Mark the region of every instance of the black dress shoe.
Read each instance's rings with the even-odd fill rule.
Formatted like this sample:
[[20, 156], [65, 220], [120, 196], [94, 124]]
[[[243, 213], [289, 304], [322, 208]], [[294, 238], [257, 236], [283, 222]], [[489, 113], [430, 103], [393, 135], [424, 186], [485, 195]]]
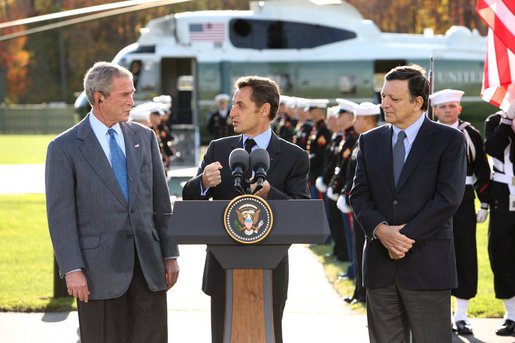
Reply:
[[515, 333], [515, 322], [509, 319], [506, 319], [498, 329], [497, 328], [496, 334], [502, 336], [507, 336], [512, 334]]
[[455, 323], [456, 325], [456, 330], [459, 335], [464, 335], [473, 334], [471, 325], [468, 321], [460, 320]]
[[365, 303], [365, 301], [363, 301], [357, 298], [354, 298], [351, 303], [351, 305], [357, 305], [355, 304]]
[[351, 304], [353, 302], [354, 298], [349, 296], [345, 296], [343, 300], [348, 303]]

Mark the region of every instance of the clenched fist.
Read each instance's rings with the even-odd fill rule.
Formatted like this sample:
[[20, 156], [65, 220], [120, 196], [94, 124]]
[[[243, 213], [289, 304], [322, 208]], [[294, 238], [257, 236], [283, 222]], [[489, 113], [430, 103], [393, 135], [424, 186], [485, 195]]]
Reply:
[[203, 173], [202, 178], [201, 177], [203, 189], [207, 189], [209, 187], [214, 187], [220, 184], [221, 182], [221, 178], [220, 169], [222, 169], [223, 168], [221, 164], [217, 161], [207, 165], [204, 169]]

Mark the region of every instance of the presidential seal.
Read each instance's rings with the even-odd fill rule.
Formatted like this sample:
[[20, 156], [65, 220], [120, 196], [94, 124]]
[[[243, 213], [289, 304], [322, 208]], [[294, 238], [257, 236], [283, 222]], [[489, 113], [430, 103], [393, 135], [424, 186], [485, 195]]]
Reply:
[[265, 200], [258, 196], [254, 195], [242, 195], [233, 199], [228, 205], [224, 214], [224, 225], [230, 237], [241, 243], [250, 244], [258, 242], [265, 238], [270, 233], [273, 222], [273, 217], [271, 209]]

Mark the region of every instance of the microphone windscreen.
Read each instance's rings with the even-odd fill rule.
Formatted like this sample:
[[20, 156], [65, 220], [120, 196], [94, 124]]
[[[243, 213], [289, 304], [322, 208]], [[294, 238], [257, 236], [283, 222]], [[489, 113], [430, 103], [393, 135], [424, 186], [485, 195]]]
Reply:
[[245, 150], [241, 148], [238, 148], [233, 150], [230, 154], [229, 159], [229, 165], [231, 170], [233, 170], [238, 167], [240, 167], [244, 173], [248, 169], [249, 165], [249, 155], [246, 150]]
[[254, 150], [253, 150], [250, 155], [250, 163], [251, 169], [255, 171], [256, 170], [260, 168], [264, 169], [264, 171], [268, 171], [270, 164], [270, 160], [269, 153], [264, 149], [259, 148]]

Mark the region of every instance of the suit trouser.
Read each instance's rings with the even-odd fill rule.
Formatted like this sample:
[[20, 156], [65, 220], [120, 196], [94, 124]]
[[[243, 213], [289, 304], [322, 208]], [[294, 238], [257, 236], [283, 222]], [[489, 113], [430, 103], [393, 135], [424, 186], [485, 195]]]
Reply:
[[509, 193], [508, 186], [494, 181], [491, 185], [491, 208], [489, 226], [489, 232], [488, 249], [491, 267], [494, 275], [494, 288], [496, 298], [505, 299], [509, 299], [515, 295], [515, 211], [509, 211]]
[[390, 286], [382, 288], [367, 288], [367, 313], [369, 337], [371, 343], [410, 343], [410, 331], [413, 338], [413, 343], [451, 343], [452, 339], [450, 305], [450, 290], [428, 291], [420, 291], [405, 289], [396, 282]]
[[77, 299], [81, 342], [88, 343], [164, 343], [168, 342], [166, 291], [153, 292], [149, 290], [136, 255], [133, 278], [127, 291], [119, 298], [100, 300], [89, 300], [87, 304]]
[[[216, 299], [213, 297], [211, 297], [211, 323], [212, 343], [223, 343], [224, 325], [225, 304], [225, 300]], [[273, 304], [273, 317], [274, 329], [275, 343], [282, 343], [282, 320], [285, 304], [285, 302], [281, 302], [283, 303]]]
[[366, 290], [363, 284], [363, 272], [362, 268], [363, 260], [363, 250], [365, 239], [365, 235], [360, 225], [353, 215], [353, 224], [354, 226], [352, 232], [353, 256], [355, 288], [353, 298], [362, 301], [366, 300]]
[[472, 186], [467, 185], [464, 199], [453, 217], [453, 227], [455, 250], [457, 272], [458, 280], [458, 287], [452, 290], [452, 295], [462, 299], [471, 299], [477, 294], [478, 274], [477, 249], [476, 244], [476, 217]]
[[341, 261], [348, 261], [350, 260], [345, 233], [345, 230], [341, 211], [337, 208], [337, 204], [334, 200], [327, 198], [327, 211], [328, 215], [329, 225], [331, 236], [334, 242], [334, 247], [333, 252], [337, 259]]

